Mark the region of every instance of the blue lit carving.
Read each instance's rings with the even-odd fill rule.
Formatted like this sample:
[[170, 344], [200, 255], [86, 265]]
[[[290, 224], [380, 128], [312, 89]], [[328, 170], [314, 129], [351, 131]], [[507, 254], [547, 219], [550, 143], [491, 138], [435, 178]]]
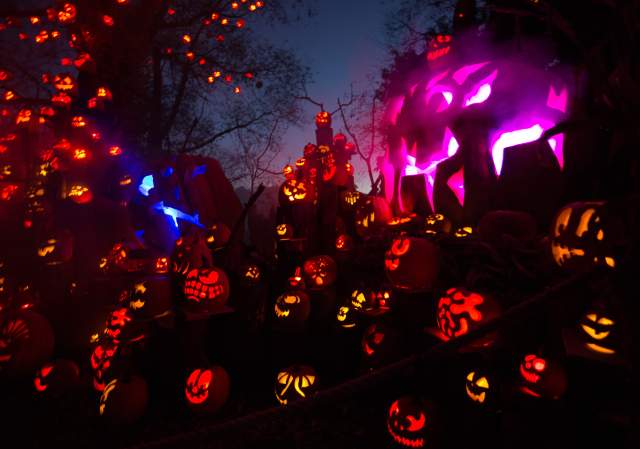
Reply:
[[204, 229], [204, 225], [200, 223], [198, 214], [190, 215], [183, 212], [175, 208], [164, 205], [162, 201], [157, 203], [153, 207], [154, 209], [162, 211], [166, 215], [172, 218], [175, 226], [178, 228], [178, 219], [186, 221]]
[[138, 189], [143, 196], [149, 196], [149, 191], [155, 187], [154, 184], [154, 180], [153, 175], [148, 175], [144, 177], [143, 177], [142, 181]]

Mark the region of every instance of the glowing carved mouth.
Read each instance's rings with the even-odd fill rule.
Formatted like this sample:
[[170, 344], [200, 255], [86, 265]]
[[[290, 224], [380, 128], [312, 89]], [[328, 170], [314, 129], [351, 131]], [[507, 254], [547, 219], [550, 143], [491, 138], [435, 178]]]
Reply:
[[424, 446], [424, 439], [419, 437], [414, 439], [409, 438], [401, 436], [395, 433], [392, 428], [389, 422], [387, 425], [389, 432], [395, 441], [399, 444], [404, 446], [409, 447], [419, 448]]
[[596, 340], [600, 340], [604, 339], [609, 336], [610, 332], [611, 331], [606, 331], [598, 332], [593, 328], [584, 324], [581, 325], [581, 326], [585, 333], [586, 333], [592, 338]]
[[399, 258], [389, 258], [385, 259], [385, 264], [386, 268], [390, 271], [394, 271], [398, 269], [400, 264], [400, 262]]
[[275, 308], [275, 312], [277, 317], [279, 318], [288, 317], [290, 313], [290, 310], [288, 309], [281, 309], [276, 303]]
[[468, 395], [473, 401], [483, 403], [485, 399], [486, 393], [482, 392], [478, 394], [473, 393], [468, 386], [469, 385], [465, 385], [465, 388]]
[[564, 245], [553, 242], [552, 245], [552, 252], [556, 261], [559, 266], [563, 266], [565, 262], [573, 257], [577, 256], [581, 257], [585, 255], [585, 251], [580, 249], [574, 248], [570, 248]]
[[615, 351], [609, 348], [604, 347], [600, 345], [593, 343], [587, 343], [586, 346], [590, 349], [596, 352], [604, 354], [611, 354], [615, 353]]
[[[185, 285], [185, 291], [187, 294], [187, 299], [192, 300], [199, 303], [201, 299], [202, 300], [209, 298], [212, 300], [216, 299], [218, 296], [222, 295], [224, 291], [222, 286], [217, 284], [215, 285], [203, 285], [197, 280], [193, 280], [191, 281], [187, 281]], [[201, 284], [199, 287], [198, 289], [198, 284]]]
[[520, 367], [520, 372], [523, 378], [527, 381], [534, 384], [538, 382], [540, 378], [540, 375], [526, 371], [522, 365]]

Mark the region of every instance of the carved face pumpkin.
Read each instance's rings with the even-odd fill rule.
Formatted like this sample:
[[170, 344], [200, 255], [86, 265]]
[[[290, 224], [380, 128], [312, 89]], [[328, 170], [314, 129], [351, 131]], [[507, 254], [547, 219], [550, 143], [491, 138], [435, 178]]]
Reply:
[[608, 228], [603, 210], [604, 203], [598, 202], [586, 202], [582, 203], [573, 203], [562, 208], [554, 220], [550, 238], [552, 255], [557, 265], [568, 270], [578, 271], [587, 269], [594, 266], [603, 266], [614, 268], [616, 264], [610, 243], [612, 230]]
[[559, 362], [547, 359], [534, 354], [529, 354], [524, 357], [519, 368], [522, 384], [520, 389], [523, 393], [533, 397], [555, 399], [559, 398], [566, 390], [567, 380], [566, 373], [563, 367]]
[[331, 126], [331, 115], [329, 112], [325, 111], [320, 111], [322, 112], [317, 113], [315, 118], [316, 126], [319, 128], [327, 128]]
[[293, 227], [289, 224], [283, 223], [276, 225], [276, 235], [278, 239], [282, 240], [286, 239], [290, 239], [293, 235]]
[[54, 341], [53, 331], [48, 321], [41, 315], [33, 311], [20, 309], [17, 313], [0, 313], [0, 373], [10, 376], [17, 376], [25, 374], [31, 376], [45, 361], [49, 359], [53, 351]]
[[336, 319], [339, 326], [344, 329], [351, 329], [356, 327], [357, 323], [353, 313], [353, 309], [348, 306], [339, 306], [336, 316]]
[[142, 378], [134, 375], [127, 380], [121, 379], [115, 379], [108, 383], [103, 391], [99, 401], [99, 415], [112, 422], [119, 424], [130, 424], [140, 419], [146, 410], [148, 399], [148, 389], [146, 381]]
[[485, 375], [472, 370], [466, 377], [465, 389], [468, 397], [474, 402], [481, 404], [486, 402], [489, 392], [490, 385], [489, 382], [489, 378]]
[[303, 271], [308, 285], [313, 289], [322, 289], [330, 286], [334, 283], [336, 276], [336, 265], [331, 257], [322, 255], [323, 256], [316, 256], [309, 259], [303, 264]]
[[284, 406], [293, 401], [306, 398], [312, 395], [317, 389], [317, 376], [315, 370], [309, 366], [303, 365], [293, 365], [279, 372], [276, 377], [275, 396], [278, 402]]
[[451, 230], [451, 223], [444, 215], [440, 214], [431, 214], [426, 217], [425, 222], [425, 232], [427, 235], [431, 235], [448, 234]]
[[210, 250], [214, 251], [224, 247], [227, 244], [231, 234], [229, 227], [225, 224], [221, 222], [214, 224], [208, 229], [205, 237], [205, 241]]
[[[334, 177], [337, 169], [336, 164], [335, 158], [333, 153], [327, 153], [326, 157], [323, 158], [322, 165], [322, 173], [323, 181], [327, 182], [331, 181]], [[326, 147], [320, 146], [321, 149]]]
[[470, 226], [463, 226], [458, 228], [457, 228], [454, 233], [454, 237], [461, 239], [465, 239], [470, 237], [472, 236], [474, 232], [472, 227]]
[[92, 201], [93, 197], [92, 193], [89, 187], [83, 184], [72, 184], [70, 188], [67, 193], [68, 198], [74, 202], [78, 204], [86, 204]]
[[284, 182], [281, 187], [280, 192], [280, 204], [282, 205], [294, 203], [304, 201], [307, 197], [307, 189], [305, 184], [303, 181], [299, 181], [295, 179], [291, 179]]
[[[474, 292], [461, 288], [451, 288], [439, 299], [437, 311], [437, 324], [445, 339], [454, 338], [465, 334], [490, 320], [498, 315], [500, 311], [499, 306], [491, 297]], [[475, 346], [487, 346], [494, 342], [495, 335], [490, 335], [472, 344]]]
[[355, 217], [356, 231], [360, 237], [365, 238], [379, 234], [383, 231], [385, 225], [392, 217], [391, 209], [385, 199], [381, 197], [373, 197], [369, 196], [360, 200], [356, 206]]
[[52, 266], [62, 264], [71, 260], [73, 255], [73, 239], [71, 233], [65, 230], [57, 233], [53, 236], [40, 244], [37, 249], [37, 254], [40, 260], [46, 265]]
[[392, 295], [391, 290], [384, 288], [377, 289], [371, 288], [366, 290], [356, 289], [351, 293], [350, 304], [353, 309], [362, 313], [368, 316], [377, 316], [382, 315], [390, 311]]
[[342, 208], [345, 212], [353, 210], [358, 202], [362, 196], [361, 192], [356, 191], [346, 190], [340, 194], [341, 199], [340, 203]]
[[69, 93], [75, 91], [76, 85], [74, 78], [70, 74], [66, 73], [62, 73], [54, 76], [53, 81], [53, 85], [58, 91], [65, 92]]
[[385, 333], [383, 328], [375, 324], [373, 324], [366, 330], [363, 336], [362, 343], [362, 347], [365, 355], [369, 357], [373, 356], [376, 352], [383, 342], [385, 338]]
[[125, 341], [129, 342], [140, 341], [146, 336], [138, 324], [134, 320], [132, 311], [126, 307], [119, 307], [111, 313], [107, 321], [104, 331], [104, 335], [116, 344]]
[[389, 433], [395, 442], [403, 447], [414, 448], [420, 448], [425, 446], [425, 441], [428, 422], [425, 408], [423, 402], [416, 398], [408, 396], [405, 396], [393, 402], [389, 410], [389, 414], [387, 420], [387, 428]]
[[226, 274], [221, 270], [217, 268], [201, 268], [199, 269], [192, 269], [187, 275], [183, 291], [188, 303], [202, 305], [206, 307], [211, 306], [222, 306], [226, 304], [229, 296], [229, 282]]
[[599, 310], [589, 310], [583, 317], [580, 323], [580, 327], [582, 332], [582, 336], [586, 347], [593, 352], [605, 355], [611, 355], [617, 353], [612, 344], [615, 337], [611, 336], [612, 332], [615, 336], [615, 321], [603, 311]]
[[242, 271], [243, 278], [245, 282], [251, 285], [255, 285], [255, 284], [259, 283], [262, 278], [262, 273], [260, 269], [257, 265], [253, 264], [247, 264]]
[[107, 342], [96, 345], [91, 355], [90, 362], [93, 373], [93, 385], [95, 390], [99, 391], [103, 391], [111, 373], [112, 363], [118, 349], [116, 344], [110, 342]]
[[301, 291], [292, 291], [279, 296], [275, 302], [274, 311], [277, 322], [281, 327], [298, 327], [304, 324], [309, 317], [311, 307], [309, 298], [307, 294]]
[[79, 368], [75, 362], [68, 360], [59, 359], [52, 363], [48, 363], [39, 369], [34, 379], [34, 387], [37, 393], [44, 393], [56, 396], [64, 392], [79, 382]]
[[354, 246], [352, 237], [346, 234], [340, 234], [336, 239], [335, 247], [338, 253], [348, 253], [352, 251]]
[[394, 287], [401, 290], [416, 291], [428, 289], [432, 287], [436, 279], [439, 269], [438, 251], [436, 246], [427, 239], [402, 236], [393, 239], [390, 249], [385, 253], [385, 274]]
[[193, 410], [210, 412], [214, 412], [220, 409], [226, 402], [229, 396], [230, 386], [230, 380], [228, 374], [225, 369], [219, 366], [213, 366], [208, 368], [201, 368], [193, 370], [189, 375], [186, 381], [185, 390], [185, 396], [189, 407]]

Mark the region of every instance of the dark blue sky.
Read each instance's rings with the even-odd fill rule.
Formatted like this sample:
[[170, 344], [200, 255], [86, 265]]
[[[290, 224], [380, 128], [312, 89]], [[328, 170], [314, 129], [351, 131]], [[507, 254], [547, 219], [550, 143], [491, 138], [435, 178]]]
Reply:
[[[275, 43], [284, 44], [294, 49], [304, 64], [309, 66], [313, 74], [313, 83], [308, 86], [309, 95], [316, 100], [324, 103], [327, 110], [335, 110], [336, 98], [348, 93], [352, 82], [356, 87], [366, 82], [367, 75], [377, 75], [385, 57], [382, 33], [383, 29], [385, 5], [383, 0], [320, 0], [312, 4], [316, 14], [299, 22], [286, 25], [278, 25], [272, 36]], [[284, 163], [289, 156], [293, 162], [301, 156], [302, 148], [307, 142], [315, 140], [314, 132], [315, 126], [311, 120], [318, 110], [316, 106], [309, 104], [304, 106], [310, 119], [304, 129], [290, 129], [286, 137], [286, 154]], [[334, 121], [334, 128], [337, 133], [341, 127]]]

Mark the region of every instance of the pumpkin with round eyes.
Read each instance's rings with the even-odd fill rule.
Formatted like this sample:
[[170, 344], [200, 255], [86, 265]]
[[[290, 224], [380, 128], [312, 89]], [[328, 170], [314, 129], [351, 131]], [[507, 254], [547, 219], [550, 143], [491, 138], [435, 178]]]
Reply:
[[557, 399], [565, 392], [567, 384], [567, 377], [565, 369], [558, 361], [546, 359], [535, 354], [527, 354], [521, 362], [519, 369], [522, 383], [519, 390], [525, 394], [538, 398]]
[[230, 379], [226, 370], [220, 366], [213, 366], [206, 368], [199, 368], [192, 371], [187, 378], [185, 385], [185, 397], [187, 401], [187, 405], [194, 411], [215, 412], [221, 408], [227, 401], [230, 393]]
[[430, 235], [448, 234], [451, 230], [451, 223], [444, 215], [440, 214], [429, 214], [425, 219], [425, 234]]
[[215, 267], [207, 268], [193, 269], [188, 272], [185, 282], [183, 291], [188, 305], [195, 306], [199, 309], [205, 310], [222, 307], [226, 304], [229, 297], [229, 281], [225, 272], [220, 269]]
[[146, 410], [148, 401], [148, 389], [146, 381], [142, 378], [134, 375], [127, 379], [115, 379], [108, 383], [103, 391], [99, 401], [99, 415], [115, 424], [131, 424], [141, 418]]
[[439, 271], [438, 249], [430, 240], [400, 235], [392, 241], [390, 249], [385, 254], [385, 272], [388, 279], [395, 288], [408, 291], [419, 291], [432, 288]]
[[51, 357], [54, 346], [54, 334], [51, 326], [44, 316], [32, 311], [20, 309], [16, 312], [8, 311], [0, 314], [0, 374], [7, 375], [11, 377], [26, 375], [32, 375], [35, 370]]
[[215, 251], [226, 246], [230, 238], [231, 232], [228, 226], [224, 223], [218, 222], [209, 227], [206, 233], [205, 237], [205, 241], [208, 247], [211, 251]]
[[282, 240], [289, 239], [293, 237], [293, 229], [292, 225], [286, 223], [283, 223], [276, 225], [276, 235], [279, 240]]
[[433, 425], [427, 417], [425, 405], [423, 401], [417, 398], [410, 396], [405, 396], [398, 399], [391, 404], [387, 421], [387, 428], [390, 435], [395, 442], [401, 446], [411, 448], [420, 448], [425, 446], [428, 428]]
[[383, 231], [385, 225], [391, 218], [392, 213], [390, 207], [384, 198], [368, 196], [360, 199], [356, 206], [355, 217], [356, 232], [361, 238], [366, 238], [378, 235]]
[[489, 377], [485, 374], [475, 371], [470, 371], [466, 377], [465, 390], [467, 395], [474, 403], [482, 404], [486, 402], [488, 398], [487, 397], [490, 393], [490, 386]]
[[279, 296], [275, 301], [274, 310], [275, 315], [278, 325], [284, 328], [297, 328], [303, 325], [309, 317], [311, 308], [310, 301], [308, 295], [302, 291], [291, 291]]
[[583, 316], [580, 322], [580, 328], [582, 332], [581, 336], [587, 349], [593, 352], [604, 355], [612, 355], [616, 353], [615, 343], [616, 323], [609, 314], [605, 311], [603, 307], [598, 307], [590, 310]]
[[320, 111], [322, 112], [317, 113], [315, 119], [316, 126], [319, 128], [329, 128], [331, 125], [331, 115], [329, 112], [325, 111]]
[[334, 261], [331, 257], [324, 255], [319, 255], [306, 260], [303, 266], [303, 271], [308, 285], [310, 285], [312, 289], [323, 289], [329, 287], [334, 283], [336, 276], [336, 265]]
[[302, 202], [307, 198], [307, 187], [305, 183], [301, 181], [294, 179], [290, 179], [285, 181], [282, 185], [280, 189], [280, 198], [279, 196], [280, 205], [283, 206], [287, 204], [293, 204], [297, 203]]
[[279, 372], [276, 377], [275, 396], [278, 402], [283, 405], [287, 405], [290, 402], [310, 397], [317, 389], [317, 376], [315, 371], [312, 367], [304, 365], [293, 365]]
[[[438, 327], [446, 340], [466, 334], [499, 315], [500, 311], [499, 304], [489, 296], [467, 290], [463, 288], [451, 288], [439, 300], [437, 310], [437, 321]], [[470, 344], [473, 347], [482, 347], [491, 345], [495, 338], [495, 334], [490, 334]]]
[[79, 383], [80, 373], [78, 365], [74, 362], [70, 360], [59, 359], [52, 363], [45, 364], [38, 370], [34, 379], [34, 387], [37, 393], [58, 396], [75, 386]]
[[573, 271], [582, 271], [595, 266], [616, 267], [616, 262], [611, 244], [612, 236], [615, 232], [610, 225], [609, 220], [606, 214], [603, 202], [582, 202], [580, 203], [571, 203], [560, 210], [553, 222], [550, 238], [551, 255], [558, 266]]

